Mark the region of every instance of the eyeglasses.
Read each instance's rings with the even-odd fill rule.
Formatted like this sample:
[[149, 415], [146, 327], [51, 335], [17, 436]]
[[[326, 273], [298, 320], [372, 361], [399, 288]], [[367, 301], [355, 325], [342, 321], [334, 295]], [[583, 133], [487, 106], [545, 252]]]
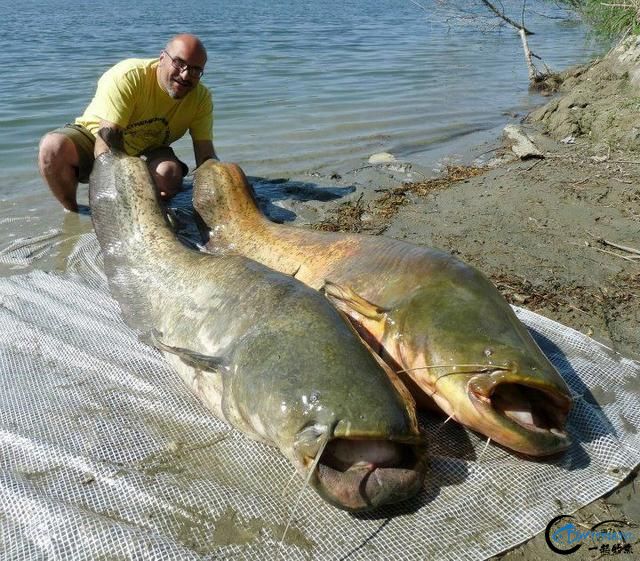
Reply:
[[204, 70], [202, 67], [189, 65], [184, 61], [177, 57], [173, 57], [165, 50], [162, 52], [167, 55], [171, 61], [172, 66], [181, 73], [186, 70], [189, 76], [193, 78], [200, 79], [204, 72]]

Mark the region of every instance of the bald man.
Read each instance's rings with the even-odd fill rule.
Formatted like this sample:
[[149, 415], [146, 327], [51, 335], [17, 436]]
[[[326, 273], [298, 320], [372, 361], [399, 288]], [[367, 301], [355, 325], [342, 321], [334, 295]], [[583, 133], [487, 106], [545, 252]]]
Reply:
[[126, 59], [107, 70], [99, 80], [95, 96], [83, 114], [70, 124], [46, 134], [40, 142], [39, 157], [40, 173], [53, 194], [66, 210], [77, 212], [78, 206], [76, 198], [78, 182], [87, 183], [95, 158], [109, 149], [97, 133], [102, 128], [120, 129], [123, 133], [126, 152], [130, 155], [144, 157], [161, 199], [169, 199], [180, 191], [188, 167], [178, 159], [170, 145], [184, 135], [188, 129], [192, 139], [196, 165], [216, 156], [213, 144], [213, 105], [210, 91], [200, 82], [207, 59], [207, 53], [201, 41], [193, 35], [182, 34], [171, 38], [157, 59]]

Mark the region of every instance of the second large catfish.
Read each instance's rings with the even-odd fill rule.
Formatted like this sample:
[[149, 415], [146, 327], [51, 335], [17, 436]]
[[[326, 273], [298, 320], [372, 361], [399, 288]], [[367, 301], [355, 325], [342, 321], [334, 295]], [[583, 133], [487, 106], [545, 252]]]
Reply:
[[334, 304], [345, 313], [375, 351], [403, 377], [419, 404], [434, 401], [448, 415], [470, 428], [513, 450], [532, 456], [546, 456], [565, 449], [571, 444], [564, 427], [572, 401], [565, 383], [493, 284], [477, 270], [445, 252], [384, 237], [312, 231], [273, 223], [261, 214], [244, 173], [236, 164], [208, 161], [196, 171], [194, 182], [194, 207], [212, 232], [207, 248], [211, 251], [236, 251], [279, 271], [290, 274], [313, 288], [322, 289]]

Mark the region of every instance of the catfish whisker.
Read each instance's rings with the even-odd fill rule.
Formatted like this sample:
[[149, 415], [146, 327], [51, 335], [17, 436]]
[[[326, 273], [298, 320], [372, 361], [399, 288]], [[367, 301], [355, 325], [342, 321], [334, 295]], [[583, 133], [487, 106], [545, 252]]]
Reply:
[[484, 454], [489, 445], [491, 441], [491, 437], [489, 437], [482, 451], [479, 456], [478, 455], [477, 461], [481, 461], [480, 460]]
[[451, 414], [436, 430], [434, 433], [434, 436], [438, 434], [438, 433], [444, 426], [449, 421], [454, 417], [454, 414]]
[[328, 430], [324, 440], [315, 456], [301, 490], [292, 509], [283, 534], [276, 551], [276, 561], [278, 558], [287, 532], [291, 524], [293, 517], [304, 492], [308, 486], [310, 480], [313, 474], [330, 439], [332, 430]]
[[[451, 364], [429, 365], [421, 367], [417, 367], [398, 370], [397, 373], [408, 373], [413, 371], [422, 370], [448, 368], [474, 368], [483, 369], [480, 371], [497, 370], [510, 370], [510, 367], [505, 365], [496, 365], [483, 363], [485, 364]], [[464, 374], [462, 373], [475, 374], [479, 371], [467, 372], [461, 371], [459, 372], [452, 372], [452, 374]]]
[[297, 474], [297, 470], [294, 470], [292, 475], [289, 479], [285, 485], [282, 490], [282, 495], [280, 496], [286, 496], [288, 489], [295, 478]]
[[[449, 376], [462, 375], [462, 374], [473, 377], [474, 376], [480, 373], [481, 372], [475, 371], [477, 372], [447, 372], [440, 375], [436, 377], [435, 382], [436, 383], [441, 379]], [[490, 372], [494, 372], [493, 368]], [[489, 373], [489, 370], [485, 371]]]
[[436, 385], [440, 379], [450, 376], [459, 375], [465, 375], [473, 377], [474, 376], [481, 373], [487, 373], [491, 372], [492, 373], [496, 371], [502, 371], [509, 370], [506, 368], [498, 367], [496, 368], [487, 369], [483, 371], [461, 372], [459, 371], [447, 372], [436, 377], [435, 381]]

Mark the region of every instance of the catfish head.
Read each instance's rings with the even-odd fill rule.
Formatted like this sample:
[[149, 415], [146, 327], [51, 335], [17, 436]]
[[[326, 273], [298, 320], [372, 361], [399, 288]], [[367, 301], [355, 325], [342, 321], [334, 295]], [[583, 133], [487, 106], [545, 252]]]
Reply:
[[[314, 296], [306, 304], [298, 293], [292, 293], [290, 303], [283, 297], [267, 322], [248, 333], [229, 359], [232, 382], [231, 393], [223, 397], [222, 408], [237, 426], [245, 425], [266, 442], [274, 443], [309, 485], [328, 502], [344, 510], [362, 511], [406, 500], [421, 490], [427, 470], [426, 443], [418, 423], [413, 399], [395, 373], [366, 347], [348, 322], [316, 292], [309, 292]], [[324, 311], [311, 317], [304, 309], [317, 301]], [[281, 341], [285, 334], [290, 344], [282, 346]]]
[[494, 286], [477, 271], [467, 268], [462, 276], [447, 271], [412, 290], [386, 308], [379, 307], [349, 289], [330, 283], [325, 284], [325, 293], [338, 308], [347, 314], [363, 337], [402, 378], [420, 406], [433, 402], [447, 414], [462, 424], [517, 452], [532, 456], [546, 456], [565, 450], [571, 442], [564, 428], [572, 402], [567, 385]]
[[293, 452], [300, 471], [312, 487], [328, 502], [341, 509], [355, 512], [374, 509], [383, 505], [404, 501], [417, 493], [422, 486], [427, 463], [425, 442], [422, 437], [402, 438], [390, 438], [382, 432], [377, 434], [357, 431], [349, 422], [341, 421], [330, 426], [319, 424], [309, 425], [297, 433], [293, 448]]

